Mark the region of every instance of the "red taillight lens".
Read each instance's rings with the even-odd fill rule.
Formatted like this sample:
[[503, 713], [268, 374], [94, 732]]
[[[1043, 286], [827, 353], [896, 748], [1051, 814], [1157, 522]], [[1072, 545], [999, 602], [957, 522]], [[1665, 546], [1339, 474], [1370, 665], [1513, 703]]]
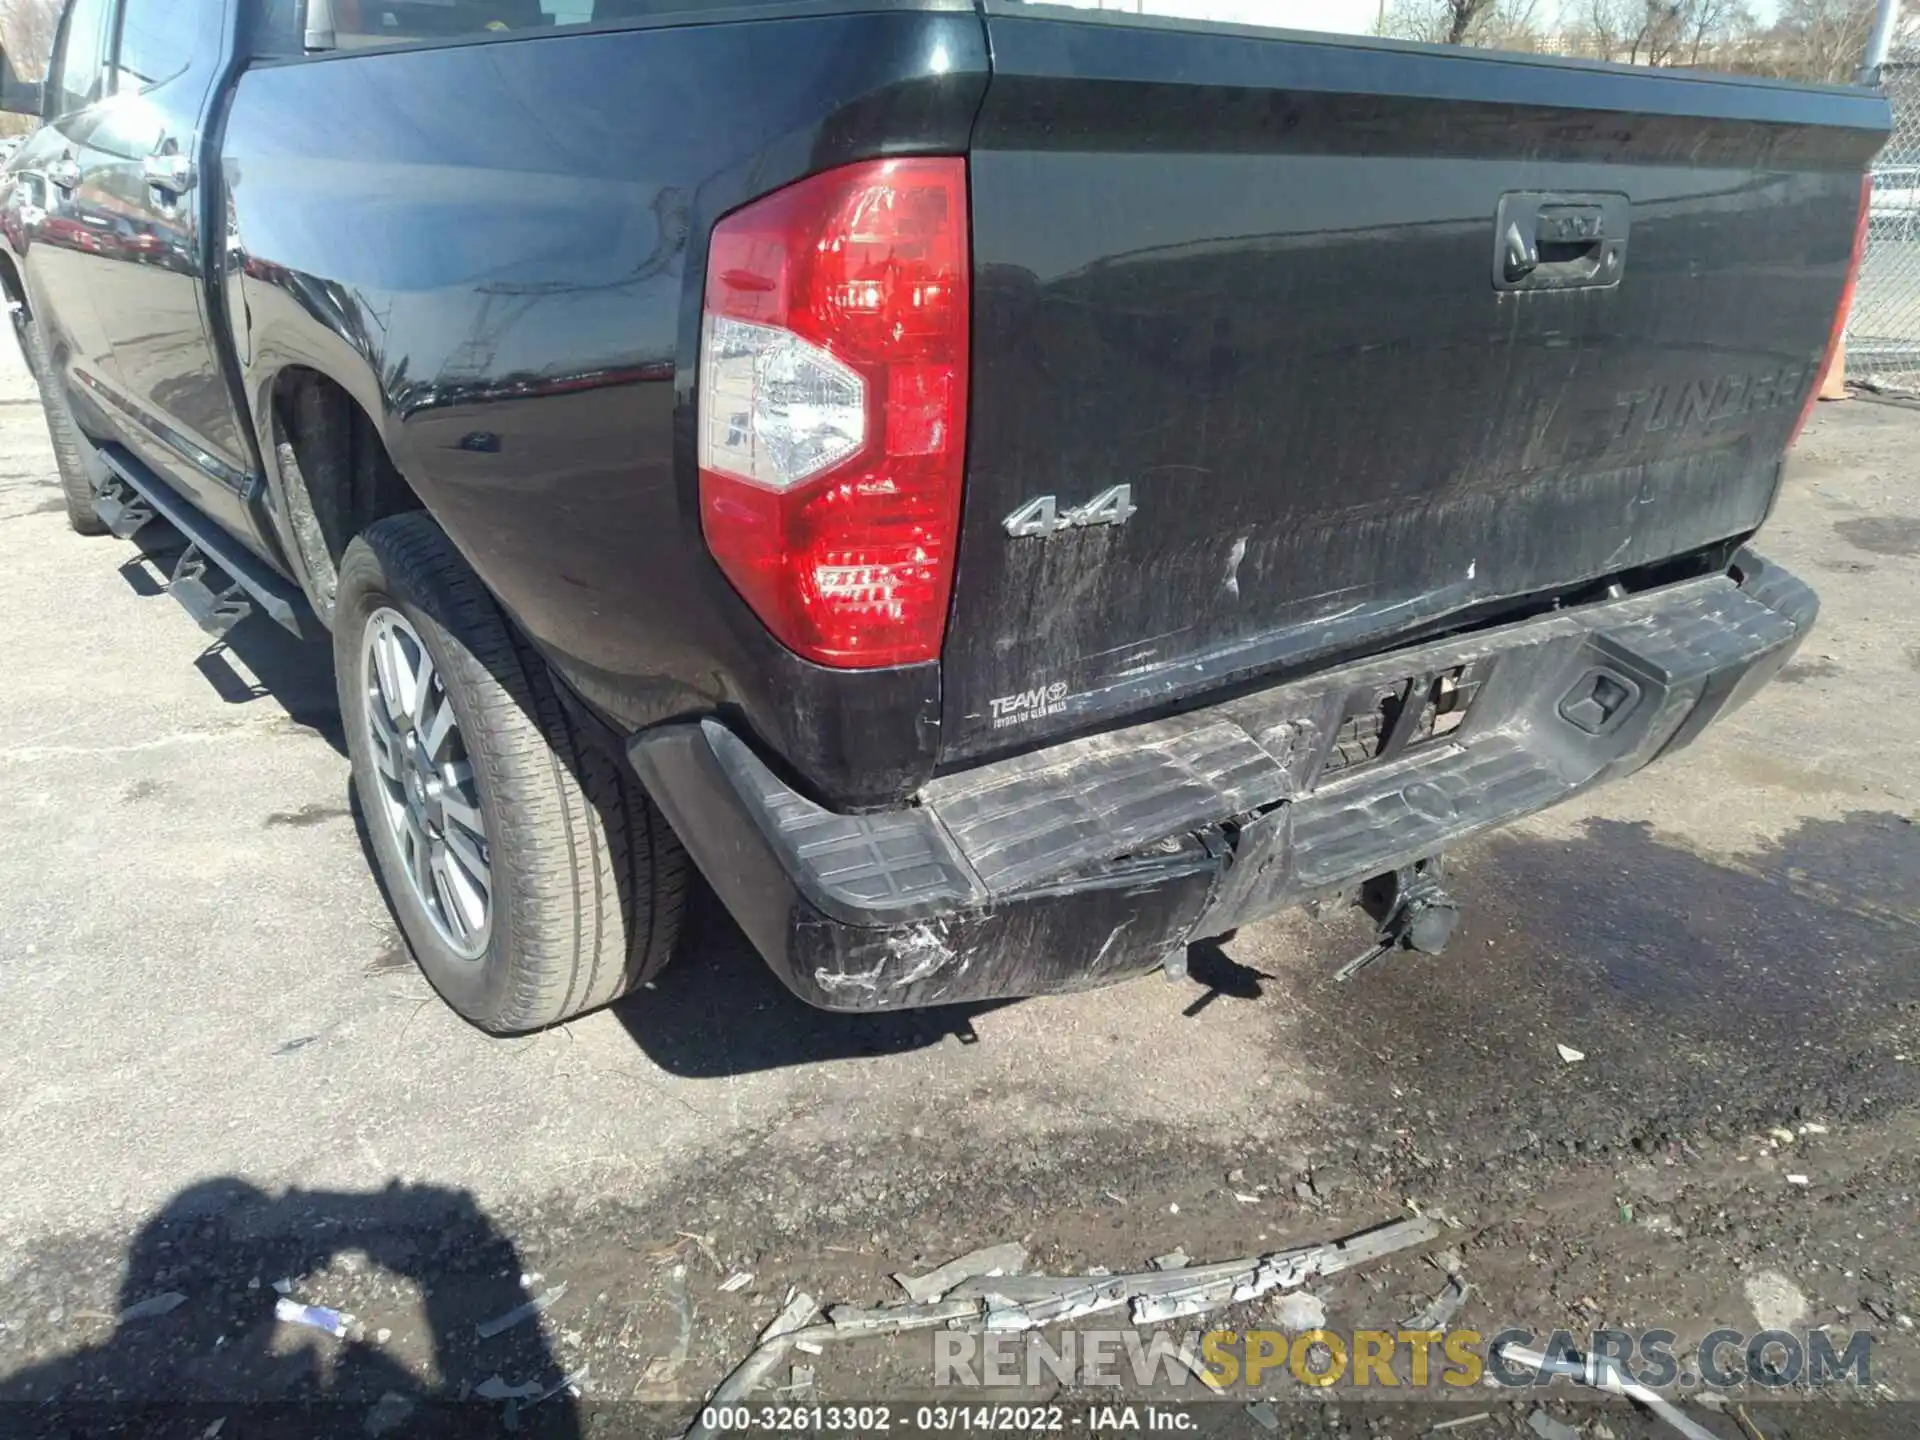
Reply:
[[729, 215], [712, 232], [706, 288], [699, 403], [699, 462], [703, 533], [713, 556], [744, 599], [783, 643], [809, 660], [844, 668], [882, 667], [938, 658], [952, 585], [964, 465], [970, 309], [966, 167], [958, 157], [867, 161], [808, 178]]
[[1849, 265], [1826, 346], [1813, 381], [1788, 441], [1789, 449], [1796, 443], [1816, 404], [1820, 390], [1845, 332], [1867, 243], [1872, 195], [1872, 177], [1870, 173], [1862, 178], [1858, 212]]

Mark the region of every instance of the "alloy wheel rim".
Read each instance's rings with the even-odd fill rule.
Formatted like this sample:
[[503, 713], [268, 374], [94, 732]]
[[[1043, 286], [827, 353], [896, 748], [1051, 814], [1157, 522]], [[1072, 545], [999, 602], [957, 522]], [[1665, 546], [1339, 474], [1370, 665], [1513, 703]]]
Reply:
[[442, 940], [463, 960], [477, 960], [488, 947], [493, 911], [490, 848], [477, 780], [446, 688], [418, 632], [399, 612], [382, 606], [367, 619], [364, 642], [364, 702], [376, 774], [376, 803], [395, 841], [408, 884]]

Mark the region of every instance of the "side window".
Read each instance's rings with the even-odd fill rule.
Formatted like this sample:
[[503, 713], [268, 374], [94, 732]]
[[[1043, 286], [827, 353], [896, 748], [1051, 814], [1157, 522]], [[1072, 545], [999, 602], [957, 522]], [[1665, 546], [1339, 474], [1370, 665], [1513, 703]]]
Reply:
[[407, 43], [446, 43], [468, 38], [489, 38], [542, 32], [566, 26], [615, 23], [667, 16], [692, 16], [715, 6], [731, 9], [747, 4], [776, 3], [776, 0], [327, 0], [334, 47], [344, 49]]
[[113, 87], [115, 94], [139, 93], [178, 77], [191, 65], [204, 0], [125, 0]]
[[70, 114], [86, 107], [100, 98], [112, 0], [73, 0], [67, 16], [50, 88], [52, 97], [51, 114], [55, 116]]

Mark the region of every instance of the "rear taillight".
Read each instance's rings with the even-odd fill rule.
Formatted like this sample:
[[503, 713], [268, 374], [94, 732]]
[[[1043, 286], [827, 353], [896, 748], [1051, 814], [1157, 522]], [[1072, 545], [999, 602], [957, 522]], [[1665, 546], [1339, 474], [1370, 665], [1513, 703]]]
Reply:
[[1849, 264], [1825, 349], [1804, 403], [1788, 440], [1789, 449], [1796, 443], [1816, 404], [1827, 374], [1844, 336], [1867, 243], [1872, 194], [1872, 177], [1870, 173], [1862, 178], [1858, 211]]
[[961, 158], [917, 158], [858, 163], [803, 180], [722, 219], [712, 234], [705, 297], [699, 396], [699, 464], [703, 533], [716, 562], [762, 621], [789, 648], [815, 662], [851, 669], [890, 666], [938, 658], [952, 586], [963, 474], [970, 311], [966, 167]]

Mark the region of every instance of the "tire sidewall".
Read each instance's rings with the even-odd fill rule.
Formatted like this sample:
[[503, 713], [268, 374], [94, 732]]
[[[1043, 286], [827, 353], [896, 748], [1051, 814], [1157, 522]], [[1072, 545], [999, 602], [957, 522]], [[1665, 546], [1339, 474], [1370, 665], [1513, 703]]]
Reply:
[[[474, 664], [431, 611], [414, 599], [397, 594], [377, 551], [363, 539], [352, 544], [343, 560], [333, 622], [334, 651], [343, 726], [347, 736], [353, 786], [385, 896], [424, 975], [451, 1007], [465, 1015], [497, 1015], [507, 1003], [511, 991], [510, 958], [515, 916], [512, 889], [502, 851], [508, 838], [498, 813], [492, 777], [498, 773], [487, 727], [475, 723], [467, 678]], [[460, 956], [442, 937], [407, 876], [398, 841], [383, 806], [367, 712], [367, 625], [380, 609], [394, 610], [409, 622], [432, 658], [466, 747], [485, 824], [493, 877], [491, 927], [487, 949], [475, 960]]]
[[61, 387], [44, 336], [37, 322], [29, 318], [16, 318], [16, 334], [39, 393], [55, 458], [57, 475], [71, 529], [83, 536], [105, 535], [107, 528], [94, 509], [95, 487], [88, 458], [91, 449], [82, 438]]

